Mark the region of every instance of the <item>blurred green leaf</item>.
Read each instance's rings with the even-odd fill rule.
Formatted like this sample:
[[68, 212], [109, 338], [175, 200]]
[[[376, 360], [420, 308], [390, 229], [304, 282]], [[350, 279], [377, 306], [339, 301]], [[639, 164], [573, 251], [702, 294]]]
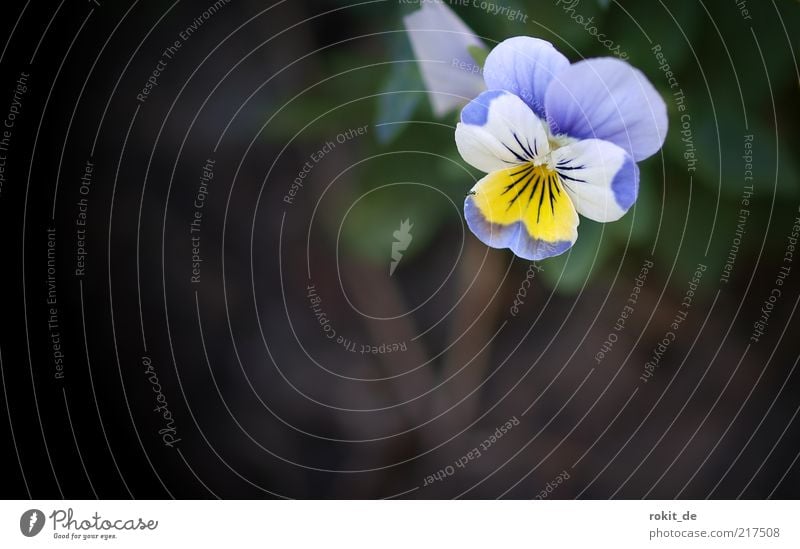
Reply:
[[379, 90], [375, 119], [376, 133], [378, 142], [385, 145], [393, 141], [408, 125], [399, 123], [408, 120], [412, 115], [425, 95], [416, 90], [425, 90], [416, 62], [410, 61], [404, 61], [392, 64], [389, 74]]
[[616, 41], [620, 43], [634, 66], [643, 70], [657, 87], [666, 89], [667, 81], [659, 67], [653, 48], [657, 48], [672, 71], [676, 74], [681, 85], [686, 86], [689, 82], [683, 71], [684, 66], [696, 67], [692, 47], [696, 53], [703, 53], [697, 49], [698, 36], [703, 37], [715, 31], [698, 1], [680, 3], [669, 3], [666, 7], [660, 4], [656, 6], [649, 2], [625, 3], [625, 12], [614, 5], [601, 22], [603, 30]]
[[356, 254], [363, 258], [377, 263], [388, 262], [394, 233], [402, 221], [408, 219], [413, 226], [410, 232], [413, 236], [413, 241], [405, 253], [409, 258], [424, 250], [443, 223], [457, 223], [460, 211], [453, 208], [446, 198], [432, 189], [413, 184], [397, 183], [375, 189], [362, 195], [354, 205], [343, 221], [340, 253]]
[[486, 59], [489, 53], [489, 50], [483, 47], [475, 45], [471, 45], [467, 47], [468, 51], [476, 63], [481, 69], [484, 67]]
[[667, 183], [665, 208], [656, 249], [656, 263], [663, 274], [670, 277], [670, 286], [676, 292], [685, 292], [687, 283], [699, 263], [706, 265], [709, 271], [706, 275], [709, 283], [701, 284], [697, 292], [704, 293], [715, 288], [711, 280], [715, 277], [730, 245], [730, 237], [733, 226], [722, 220], [729, 219], [724, 215], [728, 210], [723, 208], [715, 213], [716, 195], [705, 186], [700, 184], [693, 178], [691, 184], [688, 175], [684, 178], [677, 177]]
[[655, 237], [658, 225], [661, 205], [661, 163], [654, 158], [641, 167], [639, 194], [635, 205], [621, 220], [606, 225], [610, 235], [616, 239], [622, 249], [630, 239], [629, 247], [650, 247]]
[[604, 232], [602, 224], [591, 221], [585, 218], [581, 218], [578, 230], [578, 239], [574, 246], [567, 253], [539, 262], [543, 268], [542, 279], [549, 287], [560, 293], [569, 295], [577, 293], [589, 279], [601, 266], [615, 245], [608, 232]]

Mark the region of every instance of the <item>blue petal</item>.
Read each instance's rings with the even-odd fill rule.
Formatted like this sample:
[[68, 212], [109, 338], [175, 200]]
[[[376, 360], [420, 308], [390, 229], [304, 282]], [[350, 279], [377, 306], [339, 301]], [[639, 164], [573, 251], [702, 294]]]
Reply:
[[547, 119], [554, 134], [564, 134], [580, 139], [597, 138], [609, 141], [625, 149], [637, 163], [657, 152], [664, 143], [668, 126], [666, 106], [661, 96], [641, 72], [625, 62], [614, 58], [598, 58], [578, 62], [567, 68], [551, 81], [546, 92], [545, 103]]
[[629, 155], [623, 165], [614, 177], [611, 186], [616, 201], [620, 208], [626, 211], [634, 204], [638, 196], [639, 180], [639, 168]]
[[487, 220], [476, 205], [472, 196], [467, 196], [464, 207], [466, 223], [475, 236], [487, 246], [499, 249], [508, 248], [518, 257], [529, 260], [540, 260], [559, 255], [567, 251], [573, 245], [575, 241], [565, 241], [549, 242], [531, 237], [522, 220], [509, 225], [504, 225], [492, 223]]
[[489, 53], [484, 66], [484, 79], [488, 89], [503, 89], [518, 95], [539, 117], [544, 118], [545, 112], [545, 94], [548, 86], [554, 76], [569, 66], [569, 61], [548, 42], [537, 38], [520, 36], [507, 39], [499, 44]]
[[502, 90], [492, 90], [484, 92], [467, 104], [461, 113], [461, 121], [468, 124], [482, 126], [486, 124], [489, 113], [489, 107], [493, 99], [505, 94]]

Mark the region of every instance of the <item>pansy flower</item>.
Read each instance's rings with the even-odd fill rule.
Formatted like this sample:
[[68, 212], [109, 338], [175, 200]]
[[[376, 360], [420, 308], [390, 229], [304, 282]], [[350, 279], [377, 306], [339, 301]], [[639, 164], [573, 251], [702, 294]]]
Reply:
[[656, 153], [662, 147], [667, 131], [666, 104], [642, 72], [617, 58], [594, 58], [572, 64], [547, 41], [529, 37], [514, 37], [497, 45], [485, 60], [484, 77], [488, 89], [463, 108], [455, 134], [457, 147], [464, 160], [487, 175], [477, 182], [465, 200], [465, 218], [471, 230], [486, 246], [511, 249], [517, 256], [535, 261], [560, 254], [569, 249], [577, 239], [578, 213], [599, 223], [619, 220], [635, 202], [638, 193], [639, 171], [636, 163]]

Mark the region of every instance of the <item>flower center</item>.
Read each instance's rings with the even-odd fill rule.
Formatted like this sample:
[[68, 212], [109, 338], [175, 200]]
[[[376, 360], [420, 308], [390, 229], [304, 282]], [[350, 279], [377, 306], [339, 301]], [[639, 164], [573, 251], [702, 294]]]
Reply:
[[546, 127], [547, 134], [548, 140], [551, 150], [554, 150], [570, 144], [574, 143], [578, 141], [578, 139], [569, 136], [565, 134], [552, 134], [549, 127]]
[[548, 126], [546, 128], [549, 152], [542, 154], [536, 154], [531, 156], [529, 160], [533, 167], [537, 168], [542, 167], [543, 170], [557, 176], [556, 164], [552, 157], [552, 152], [560, 148], [575, 142], [579, 140], [564, 134], [552, 134]]
[[552, 155], [549, 151], [548, 153], [539, 155], [533, 158], [531, 162], [533, 166], [540, 169], [545, 172], [550, 172], [555, 173], [555, 165], [552, 159]]

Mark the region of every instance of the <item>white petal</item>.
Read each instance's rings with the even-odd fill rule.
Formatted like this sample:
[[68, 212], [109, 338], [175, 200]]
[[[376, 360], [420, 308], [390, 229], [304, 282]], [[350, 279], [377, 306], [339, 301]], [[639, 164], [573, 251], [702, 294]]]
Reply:
[[598, 222], [614, 221], [623, 216], [636, 200], [638, 192], [639, 170], [631, 156], [622, 148], [610, 142], [598, 139], [586, 139], [558, 148], [552, 152], [552, 162], [574, 204], [576, 209], [581, 215]]
[[491, 90], [483, 93], [473, 100], [462, 110], [461, 121], [457, 126], [455, 135], [457, 147], [464, 160], [476, 168], [485, 172], [489, 172], [532, 161], [537, 157], [542, 157], [550, 151], [546, 131], [542, 122], [520, 98], [510, 93], [500, 90]]
[[440, 117], [462, 106], [486, 89], [480, 70], [468, 50], [469, 46], [485, 47], [466, 24], [444, 3], [436, 2], [424, 2], [418, 11], [404, 17], [404, 23], [427, 90], [435, 116]]

